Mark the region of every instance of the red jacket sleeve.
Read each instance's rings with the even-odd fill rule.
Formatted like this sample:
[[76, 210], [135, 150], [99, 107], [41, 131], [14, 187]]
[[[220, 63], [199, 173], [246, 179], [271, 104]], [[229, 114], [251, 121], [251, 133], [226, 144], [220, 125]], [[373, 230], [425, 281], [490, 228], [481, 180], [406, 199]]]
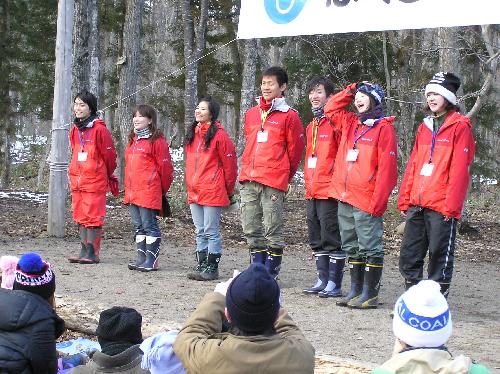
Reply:
[[154, 141], [153, 146], [153, 152], [160, 176], [162, 192], [163, 194], [167, 193], [172, 183], [173, 179], [173, 175], [174, 171], [169, 150], [168, 144], [164, 138], [160, 137]]
[[422, 128], [422, 124], [417, 132], [414, 146], [409, 159], [407, 165], [402, 182], [400, 187], [398, 201], [398, 209], [403, 212], [405, 212], [409, 209], [411, 193], [413, 187], [413, 183], [415, 178], [416, 169], [415, 162], [416, 164], [415, 158], [418, 153], [418, 143], [419, 135]]
[[219, 130], [220, 134], [217, 146], [218, 154], [223, 166], [225, 182], [225, 186], [228, 196], [233, 195], [237, 176], [237, 160], [235, 146], [229, 137], [226, 132]]
[[374, 216], [382, 216], [387, 208], [387, 203], [390, 195], [397, 182], [397, 143], [394, 128], [392, 125], [386, 125], [381, 129], [378, 144], [378, 169], [375, 186], [369, 210]]
[[467, 192], [469, 181], [469, 167], [473, 160], [475, 151], [475, 144], [471, 128], [470, 120], [466, 117], [458, 128], [454, 138], [453, 150], [449, 173], [449, 180], [446, 189], [446, 197], [444, 211], [444, 216], [451, 217], [460, 218], [463, 204]]
[[98, 131], [96, 138], [96, 142], [98, 150], [105, 164], [107, 169], [107, 173], [108, 177], [112, 175], [116, 168], [117, 164], [116, 160], [117, 156], [115, 148], [111, 134], [104, 124], [103, 126], [97, 127]]
[[356, 90], [356, 83], [351, 83], [342, 91], [330, 97], [325, 105], [324, 110], [325, 116], [330, 119], [330, 120], [337, 130], [342, 131], [345, 126], [349, 123], [351, 123], [354, 119], [357, 123], [357, 116], [353, 113], [346, 110], [346, 109], [353, 101]]
[[289, 181], [291, 181], [297, 170], [301, 161], [304, 148], [305, 147], [304, 130], [302, 123], [296, 111], [290, 108], [290, 115], [288, 118], [287, 131], [286, 135], [287, 139], [287, 152], [290, 164], [290, 168]]

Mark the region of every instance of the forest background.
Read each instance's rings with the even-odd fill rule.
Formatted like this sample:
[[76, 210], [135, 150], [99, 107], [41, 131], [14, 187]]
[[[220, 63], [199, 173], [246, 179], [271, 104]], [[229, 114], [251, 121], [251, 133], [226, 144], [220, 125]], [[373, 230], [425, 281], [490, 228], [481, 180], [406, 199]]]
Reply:
[[[159, 112], [159, 123], [173, 148], [181, 147], [186, 127], [192, 122], [198, 97], [210, 94], [223, 104], [219, 119], [242, 152], [242, 115], [253, 103], [253, 97], [259, 94], [260, 71], [271, 65], [283, 65], [289, 73], [290, 82], [287, 100], [298, 109], [305, 126], [312, 117], [305, 87], [311, 77], [318, 74], [330, 76], [339, 90], [350, 82], [368, 80], [381, 83], [387, 92], [386, 113], [398, 116], [396, 124], [400, 172], [402, 172], [411, 151], [416, 130], [423, 116], [423, 88], [435, 71], [452, 71], [461, 76], [463, 85], [460, 91], [462, 110], [472, 118], [477, 146], [476, 158], [473, 167], [474, 182], [498, 176], [500, 161], [500, 124], [497, 105], [500, 95], [498, 60], [500, 53], [500, 25], [289, 37], [235, 41], [240, 2], [227, 0], [76, 0], [73, 33], [73, 95], [84, 87], [98, 95], [100, 109], [104, 109], [104, 118], [113, 135], [119, 154], [123, 157], [125, 140], [130, 129], [132, 108], [139, 103], [153, 104]], [[47, 161], [49, 156], [54, 80], [57, 0], [2, 0], [0, 11], [0, 187], [19, 186], [30, 189], [46, 190], [48, 182]], [[121, 157], [118, 173], [121, 177]]]

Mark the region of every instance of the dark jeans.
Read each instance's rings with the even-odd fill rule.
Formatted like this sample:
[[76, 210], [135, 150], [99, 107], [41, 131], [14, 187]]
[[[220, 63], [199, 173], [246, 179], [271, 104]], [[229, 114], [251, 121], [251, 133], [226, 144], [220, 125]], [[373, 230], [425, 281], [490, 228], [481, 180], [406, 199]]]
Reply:
[[162, 236], [158, 225], [156, 216], [157, 210], [141, 207], [134, 204], [128, 204], [129, 211], [131, 216], [132, 222], [136, 231], [136, 235], [144, 235], [157, 238]]
[[341, 242], [338, 221], [338, 202], [334, 199], [311, 199], [307, 201], [307, 212], [306, 210], [309, 239], [310, 246], [314, 252], [328, 252], [338, 254], [345, 256], [344, 252], [341, 249]]
[[454, 255], [456, 231], [456, 219], [452, 218], [446, 221], [441, 213], [430, 209], [412, 206], [407, 210], [405, 230], [400, 252], [399, 267], [400, 271], [404, 278], [410, 281], [417, 282], [423, 278], [423, 272], [424, 260], [428, 251], [429, 255], [429, 259], [427, 268], [428, 278], [437, 282], [447, 284], [451, 283], [454, 261]]

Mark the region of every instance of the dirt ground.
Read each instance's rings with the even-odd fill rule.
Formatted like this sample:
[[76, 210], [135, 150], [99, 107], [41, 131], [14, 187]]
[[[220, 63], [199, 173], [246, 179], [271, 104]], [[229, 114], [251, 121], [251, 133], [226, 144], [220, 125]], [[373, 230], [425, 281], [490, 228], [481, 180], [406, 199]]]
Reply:
[[[127, 269], [127, 263], [133, 257], [132, 228], [127, 210], [119, 205], [119, 201], [109, 201], [115, 207], [109, 208], [100, 265], [77, 265], [68, 263], [67, 257], [78, 252], [79, 247], [76, 228], [68, 212], [67, 236], [63, 239], [49, 238], [46, 231], [47, 204], [8, 197], [0, 200], [0, 255], [9, 254], [19, 255], [28, 251], [37, 251], [50, 261], [55, 270], [57, 278], [57, 300], [60, 310], [82, 326], [92, 329], [101, 310], [116, 305], [124, 305], [136, 308], [144, 317], [144, 335], [150, 335], [162, 329], [179, 328], [194, 309], [204, 293], [212, 291], [217, 282], [199, 282], [187, 280], [185, 274], [194, 264], [194, 230], [187, 210], [174, 209], [174, 216], [160, 222], [164, 236], [159, 272], [149, 273], [134, 272]], [[391, 355], [393, 340], [389, 313], [403, 288], [403, 283], [397, 267], [397, 256], [401, 238], [394, 230], [401, 221], [392, 203], [386, 217], [385, 234], [386, 258], [381, 293], [382, 304], [379, 309], [366, 311], [353, 310], [335, 306], [335, 300], [302, 295], [301, 288], [311, 285], [315, 279], [314, 266], [307, 243], [307, 230], [304, 219], [305, 203], [299, 195], [287, 202], [286, 238], [288, 245], [280, 277], [283, 303], [314, 346], [318, 355], [331, 355], [364, 363], [369, 367], [383, 362]], [[500, 372], [500, 294], [499, 266], [500, 262], [500, 214], [495, 210], [498, 202], [489, 207], [471, 206], [471, 224], [479, 229], [481, 235], [471, 237], [458, 235], [455, 272], [449, 299], [453, 321], [453, 334], [448, 345], [453, 355], [466, 354], [484, 364], [494, 372]], [[221, 279], [225, 280], [231, 276], [233, 269], [243, 270], [248, 264], [249, 257], [242, 238], [238, 215], [224, 214], [222, 221], [225, 251], [220, 266]], [[348, 288], [349, 280], [346, 272], [344, 290]]]

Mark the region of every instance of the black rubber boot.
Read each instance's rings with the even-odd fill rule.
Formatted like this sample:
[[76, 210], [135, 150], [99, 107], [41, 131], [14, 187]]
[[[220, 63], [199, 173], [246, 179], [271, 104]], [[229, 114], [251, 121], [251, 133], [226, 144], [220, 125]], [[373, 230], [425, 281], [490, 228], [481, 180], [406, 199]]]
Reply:
[[267, 256], [267, 250], [265, 249], [250, 249], [251, 262], [254, 263], [258, 263], [265, 264]]
[[416, 280], [405, 279], [405, 291], [408, 291], [410, 287], [414, 286], [414, 285], [418, 284], [418, 282], [420, 281]]
[[79, 233], [81, 241], [81, 246], [80, 253], [79, 255], [75, 257], [76, 256], [69, 257], [68, 259], [70, 263], [79, 263], [81, 258], [88, 256], [87, 239], [87, 230], [83, 225], [79, 225]]
[[218, 266], [220, 261], [221, 255], [220, 253], [216, 254], [212, 253], [208, 253], [207, 262], [205, 266], [201, 272], [198, 279], [196, 280], [204, 281], [208, 281], [215, 280], [219, 278]]
[[439, 282], [441, 288], [441, 292], [446, 299], [448, 299], [447, 298], [449, 294], [449, 290], [451, 283], [449, 282]]
[[313, 287], [303, 289], [303, 293], [308, 294], [316, 294], [321, 291], [324, 290], [327, 285], [328, 281], [329, 270], [329, 257], [327, 252], [319, 252], [314, 254], [316, 265], [318, 278], [316, 283]]
[[136, 259], [128, 264], [128, 268], [131, 270], [135, 270], [146, 261], [146, 236], [144, 235], [136, 235], [135, 239], [136, 245]]
[[100, 246], [103, 232], [102, 227], [92, 227], [87, 229], [87, 252], [85, 256], [79, 259], [79, 263], [84, 264], [96, 264], [100, 262], [100, 258], [99, 256], [100, 250]]
[[267, 257], [266, 259], [265, 266], [268, 271], [273, 278], [278, 279], [279, 272], [281, 267], [283, 253], [283, 249], [269, 249], [267, 253]]
[[318, 296], [322, 298], [337, 297], [342, 297], [342, 291], [341, 291], [343, 275], [343, 270], [345, 263], [345, 258], [341, 258], [334, 256], [329, 256], [329, 262], [328, 283], [324, 290], [318, 293]]
[[195, 251], [196, 261], [197, 259], [197, 264], [193, 269], [193, 270], [187, 273], [187, 277], [190, 279], [195, 280], [199, 280], [200, 275], [207, 263], [207, 258], [208, 254], [207, 250], [203, 251]]
[[378, 297], [380, 288], [380, 284], [383, 268], [383, 259], [377, 258], [375, 259], [368, 259], [365, 269], [363, 288], [361, 295], [350, 300], [347, 305], [352, 308], [363, 309], [378, 308]]
[[365, 261], [362, 259], [358, 259], [350, 258], [348, 261], [350, 271], [351, 283], [351, 288], [348, 294], [342, 299], [336, 303], [339, 306], [347, 306], [348, 302], [352, 299], [360, 295], [362, 291], [363, 285], [364, 275]]
[[137, 267], [137, 271], [138, 270], [142, 272], [147, 272], [154, 271], [158, 270], [158, 259], [160, 250], [161, 238], [155, 237], [146, 236], [146, 260], [144, 263]]

